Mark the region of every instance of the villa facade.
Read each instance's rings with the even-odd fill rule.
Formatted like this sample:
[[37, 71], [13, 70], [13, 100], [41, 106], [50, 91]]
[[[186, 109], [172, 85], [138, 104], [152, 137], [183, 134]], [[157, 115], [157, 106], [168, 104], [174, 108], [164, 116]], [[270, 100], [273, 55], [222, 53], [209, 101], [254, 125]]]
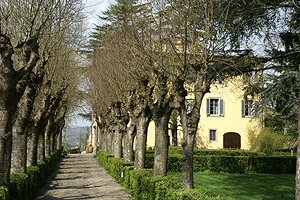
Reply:
[[[240, 77], [229, 81], [217, 82], [211, 86], [210, 92], [205, 95], [202, 104], [200, 121], [196, 137], [196, 143], [197, 147], [208, 148], [213, 149], [228, 148], [249, 149], [249, 143], [248, 136], [249, 130], [254, 129], [256, 130], [262, 128], [263, 124], [262, 115], [257, 115], [254, 109], [257, 103], [257, 100], [250, 97], [246, 98], [243, 91], [244, 85], [244, 77]], [[153, 147], [155, 143], [154, 122], [151, 122], [148, 130], [147, 147]], [[193, 101], [193, 95], [189, 95], [186, 102]], [[182, 138], [179, 126], [179, 136], [178, 134], [179, 146]]]

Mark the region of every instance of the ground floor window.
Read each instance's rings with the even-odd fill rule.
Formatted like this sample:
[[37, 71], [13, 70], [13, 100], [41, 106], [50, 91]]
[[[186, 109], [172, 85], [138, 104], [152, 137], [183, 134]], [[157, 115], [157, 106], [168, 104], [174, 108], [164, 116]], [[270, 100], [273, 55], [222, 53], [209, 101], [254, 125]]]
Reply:
[[216, 130], [215, 129], [211, 129], [210, 131], [209, 129], [209, 141], [216, 141]]

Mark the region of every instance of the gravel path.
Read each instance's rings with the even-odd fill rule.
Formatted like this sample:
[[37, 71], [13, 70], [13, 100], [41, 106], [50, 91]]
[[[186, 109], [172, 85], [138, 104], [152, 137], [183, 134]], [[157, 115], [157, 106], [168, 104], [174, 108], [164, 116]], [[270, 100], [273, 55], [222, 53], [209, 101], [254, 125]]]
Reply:
[[51, 178], [49, 183], [44, 187], [42, 189], [40, 194], [36, 200], [63, 200], [84, 199], [88, 200], [92, 199], [111, 200], [129, 200], [130, 197], [123, 189], [119, 184], [115, 182], [111, 176], [109, 176], [105, 170], [97, 164], [96, 159], [90, 154], [71, 154], [66, 157], [62, 162], [56, 175]]

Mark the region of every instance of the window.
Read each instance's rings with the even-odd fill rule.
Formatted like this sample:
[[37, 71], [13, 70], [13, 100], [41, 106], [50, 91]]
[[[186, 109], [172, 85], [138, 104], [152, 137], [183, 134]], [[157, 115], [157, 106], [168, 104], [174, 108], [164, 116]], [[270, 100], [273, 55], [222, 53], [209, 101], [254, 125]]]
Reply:
[[216, 130], [209, 130], [209, 141], [216, 141]]
[[256, 114], [255, 110], [257, 103], [257, 101], [249, 100], [242, 100], [242, 117], [251, 117], [255, 115]]
[[216, 98], [210, 98], [208, 99], [207, 100], [207, 115], [210, 116], [223, 116], [224, 114], [224, 101], [222, 99]]

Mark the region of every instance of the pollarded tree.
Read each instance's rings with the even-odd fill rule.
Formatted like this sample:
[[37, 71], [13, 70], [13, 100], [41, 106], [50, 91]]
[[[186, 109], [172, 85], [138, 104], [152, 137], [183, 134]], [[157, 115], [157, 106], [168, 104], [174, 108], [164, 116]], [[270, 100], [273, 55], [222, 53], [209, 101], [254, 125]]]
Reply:
[[[82, 32], [79, 26], [83, 18], [80, 14], [82, 9], [80, 1], [67, 1], [63, 2], [57, 2], [56, 9], [52, 9], [56, 14], [49, 16], [49, 20], [44, 22], [43, 31], [39, 38], [39, 45], [40, 59], [38, 64], [32, 71], [32, 72], [23, 78], [26, 86], [27, 86], [25, 94], [18, 106], [18, 111], [16, 121], [14, 125], [16, 131], [14, 134], [14, 138], [18, 141], [13, 146], [13, 150], [14, 156], [13, 161], [17, 171], [22, 171], [26, 170], [26, 156], [27, 142], [27, 135], [29, 130], [31, 130], [30, 123], [27, 123], [31, 120], [33, 107], [35, 99], [39, 92], [45, 74], [49, 74], [49, 66], [53, 65], [53, 60], [66, 59], [73, 51], [77, 51], [79, 43], [81, 39], [80, 35]], [[62, 56], [62, 51], [66, 51], [67, 47], [68, 49], [67, 56]], [[59, 69], [65, 67], [55, 66]], [[70, 74], [65, 74], [66, 78]], [[57, 37], [53, 37], [54, 34]], [[64, 73], [56, 72], [62, 74]]]
[[0, 126], [2, 127], [0, 133], [1, 137], [0, 142], [0, 184], [8, 185], [9, 181], [12, 141], [12, 128], [17, 106], [24, 92], [24, 87], [22, 87], [24, 79], [29, 76], [33, 69], [37, 67], [40, 59], [42, 55], [40, 49], [43, 36], [49, 34], [49, 25], [53, 28], [56, 27], [55, 22], [59, 21], [62, 26], [65, 18], [60, 14], [70, 15], [74, 11], [74, 7], [65, 12], [60, 12], [64, 6], [68, 6], [71, 1], [32, 1], [28, 0], [18, 1], [7, 1], [5, 0], [0, 2], [0, 60], [1, 68], [0, 74], [1, 78], [0, 91], [0, 97], [1, 117]]
[[[179, 110], [183, 132], [183, 141], [182, 145], [183, 149], [183, 187], [188, 189], [193, 188], [193, 151], [195, 142], [195, 138], [200, 118], [200, 111], [204, 95], [209, 92], [210, 86], [218, 77], [227, 78], [241, 74], [245, 70], [251, 71], [253, 67], [257, 64], [256, 58], [249, 53], [248, 49], [243, 49], [241, 37], [245, 37], [252, 34], [250, 34], [252, 30], [246, 30], [247, 25], [246, 22], [253, 25], [253, 30], [257, 19], [253, 18], [246, 20], [242, 16], [236, 17], [233, 13], [239, 12], [245, 14], [242, 5], [243, 2], [235, 1], [208, 1], [204, 0], [198, 1], [155, 1], [159, 10], [157, 13], [158, 19], [158, 26], [156, 34], [160, 36], [160, 41], [156, 47], [164, 47], [157, 56], [156, 63], [169, 73], [169, 80], [172, 84], [174, 89], [170, 88], [167, 96], [173, 96], [170, 100], [172, 107]], [[189, 84], [193, 86], [191, 92], [194, 97], [194, 106], [189, 110], [187, 110], [185, 99], [187, 95], [185, 84]], [[232, 22], [240, 22], [239, 26], [231, 27]], [[260, 14], [265, 16], [267, 12], [265, 8]]]
[[[122, 106], [128, 113], [132, 124], [135, 124], [136, 130], [137, 145], [136, 149], [135, 164], [136, 168], [144, 168], [144, 159], [146, 144], [146, 135], [151, 113], [148, 107], [147, 101], [148, 97], [151, 92], [148, 76], [149, 71], [144, 62], [145, 56], [135, 49], [137, 42], [133, 33], [136, 31], [141, 32], [146, 23], [139, 22], [139, 16], [146, 15], [147, 10], [145, 5], [137, 5], [135, 1], [119, 1], [104, 14], [108, 17], [104, 17], [110, 24], [101, 29], [101, 37], [99, 43], [99, 47], [95, 53], [94, 65], [91, 70], [92, 74], [90, 79], [93, 83], [93, 91], [91, 94], [96, 94], [99, 99], [95, 98], [94, 110], [101, 116], [100, 120], [104, 122], [105, 111], [110, 105], [110, 103], [116, 100], [121, 101], [124, 106]], [[126, 138], [129, 140], [125, 141], [126, 144], [128, 159], [132, 158], [132, 149], [133, 139], [131, 131], [127, 130]], [[101, 109], [95, 105], [101, 105]], [[125, 97], [130, 93], [129, 98]], [[145, 22], [146, 18], [142, 18]]]

